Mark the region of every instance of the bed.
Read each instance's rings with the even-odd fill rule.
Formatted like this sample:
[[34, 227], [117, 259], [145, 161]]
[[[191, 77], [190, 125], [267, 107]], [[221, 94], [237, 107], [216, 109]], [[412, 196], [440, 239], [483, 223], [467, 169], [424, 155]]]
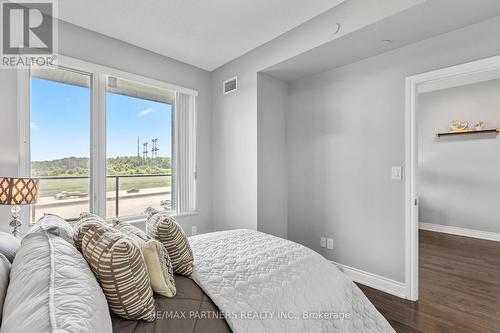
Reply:
[[150, 323], [143, 321], [126, 320], [111, 313], [113, 329], [114, 333], [151, 333], [155, 332], [170, 333], [181, 333], [185, 332], [194, 333], [217, 333], [232, 332], [223, 318], [215, 318], [211, 317], [203, 318], [196, 314], [207, 313], [219, 313], [219, 309], [194, 281], [183, 276], [176, 275], [175, 278], [177, 289], [177, 293], [175, 297], [169, 298], [158, 295], [154, 295], [157, 314], [157, 318], [154, 322]]
[[176, 277], [178, 294], [172, 299], [155, 296], [159, 317], [152, 323], [129, 321], [113, 317], [113, 330], [118, 333], [201, 332], [322, 332], [382, 333], [395, 332], [389, 324], [354, 283], [333, 264], [314, 251], [296, 243], [253, 230], [231, 230], [198, 235], [189, 238], [194, 257], [194, 268], [191, 280], [183, 277]]

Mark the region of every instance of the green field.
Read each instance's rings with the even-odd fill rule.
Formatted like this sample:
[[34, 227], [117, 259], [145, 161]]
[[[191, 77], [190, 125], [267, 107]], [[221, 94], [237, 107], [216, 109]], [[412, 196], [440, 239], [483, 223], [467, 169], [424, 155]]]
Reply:
[[[39, 197], [52, 197], [56, 194], [63, 191], [84, 193], [89, 194], [89, 179], [40, 179], [40, 190]], [[152, 176], [150, 177], [119, 177], [119, 190], [122, 191], [132, 189], [142, 189], [162, 187], [171, 187], [171, 176]], [[107, 178], [107, 191], [115, 191], [115, 178]]]

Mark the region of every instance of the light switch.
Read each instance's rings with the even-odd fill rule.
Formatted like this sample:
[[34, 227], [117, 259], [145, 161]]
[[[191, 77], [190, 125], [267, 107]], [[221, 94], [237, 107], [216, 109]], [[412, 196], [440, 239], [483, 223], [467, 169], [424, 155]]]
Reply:
[[334, 247], [334, 242], [332, 238], [328, 238], [327, 241], [327, 248], [329, 249], [333, 249]]
[[398, 166], [399, 167], [392, 167], [391, 173], [393, 181], [394, 180], [402, 180], [402, 167]]
[[326, 238], [324, 237], [320, 237], [320, 246], [324, 248], [326, 248]]

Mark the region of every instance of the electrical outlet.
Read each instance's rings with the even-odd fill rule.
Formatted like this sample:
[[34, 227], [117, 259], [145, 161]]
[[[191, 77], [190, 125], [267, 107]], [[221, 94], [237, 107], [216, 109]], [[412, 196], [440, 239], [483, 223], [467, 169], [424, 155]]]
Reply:
[[191, 235], [193, 236], [197, 234], [197, 227], [196, 226], [192, 226]]
[[324, 248], [326, 248], [326, 238], [324, 237], [320, 237], [320, 246]]
[[327, 248], [330, 249], [334, 249], [334, 242], [332, 238], [328, 238], [327, 241]]

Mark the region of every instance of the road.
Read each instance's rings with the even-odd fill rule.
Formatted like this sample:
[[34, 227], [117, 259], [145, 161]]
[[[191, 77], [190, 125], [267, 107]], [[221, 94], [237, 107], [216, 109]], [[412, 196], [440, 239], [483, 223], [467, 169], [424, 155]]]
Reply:
[[[163, 209], [160, 205], [161, 200], [171, 200], [170, 187], [143, 189], [138, 193], [126, 193], [126, 191], [120, 191], [119, 196], [119, 216], [126, 216], [142, 214], [145, 208], [149, 206], [159, 209]], [[88, 198], [78, 198], [61, 200], [57, 200], [51, 197], [43, 197], [38, 200], [35, 210], [35, 222], [46, 213], [50, 213], [58, 215], [67, 219], [78, 217], [80, 213], [89, 211], [89, 203]], [[107, 192], [107, 217], [115, 217], [115, 192]]]

